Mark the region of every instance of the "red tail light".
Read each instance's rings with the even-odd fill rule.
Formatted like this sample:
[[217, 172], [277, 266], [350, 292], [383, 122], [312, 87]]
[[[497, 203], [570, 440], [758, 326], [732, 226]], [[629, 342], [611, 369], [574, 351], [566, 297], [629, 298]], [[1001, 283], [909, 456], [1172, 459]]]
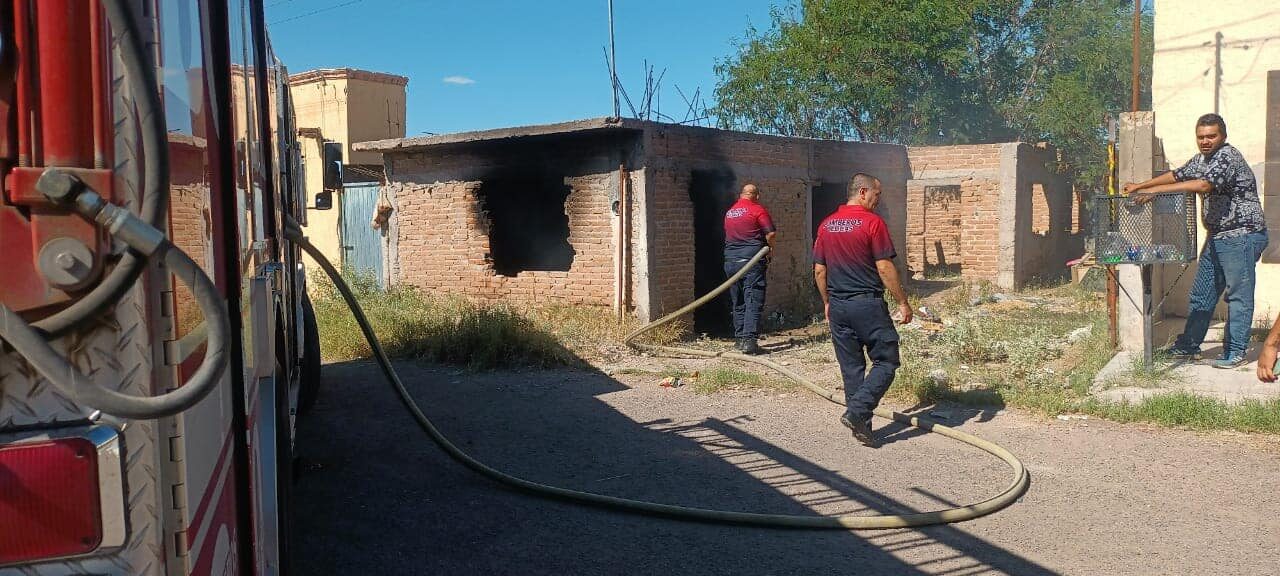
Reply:
[[102, 538], [102, 529], [96, 447], [85, 438], [67, 438], [14, 445], [0, 448], [0, 565], [46, 558], [53, 558], [85, 554], [97, 548]]

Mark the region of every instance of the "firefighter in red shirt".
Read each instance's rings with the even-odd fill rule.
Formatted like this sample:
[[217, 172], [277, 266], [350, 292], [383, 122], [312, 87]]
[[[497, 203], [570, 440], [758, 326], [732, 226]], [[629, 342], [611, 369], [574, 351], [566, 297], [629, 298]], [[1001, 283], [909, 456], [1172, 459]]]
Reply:
[[[890, 386], [899, 365], [899, 336], [884, 299], [886, 286], [899, 304], [900, 322], [906, 324], [912, 320], [912, 312], [893, 262], [896, 253], [886, 225], [875, 211], [880, 201], [881, 187], [879, 180], [865, 173], [857, 173], [848, 185], [848, 201], [819, 225], [813, 252], [815, 281], [822, 298], [843, 380], [847, 410], [840, 420], [864, 446], [877, 447], [878, 443], [872, 434], [871, 423], [872, 413]], [[871, 360], [871, 369], [866, 371], [866, 356]]]
[[[766, 244], [772, 249], [776, 232], [769, 213], [759, 202], [759, 193], [755, 184], [746, 184], [742, 189], [739, 199], [726, 213], [724, 224], [725, 234], [724, 269], [727, 277], [735, 274]], [[759, 327], [766, 292], [767, 256], [729, 288], [733, 311], [733, 318], [737, 349], [747, 354], [759, 354], [764, 352], [758, 345]]]

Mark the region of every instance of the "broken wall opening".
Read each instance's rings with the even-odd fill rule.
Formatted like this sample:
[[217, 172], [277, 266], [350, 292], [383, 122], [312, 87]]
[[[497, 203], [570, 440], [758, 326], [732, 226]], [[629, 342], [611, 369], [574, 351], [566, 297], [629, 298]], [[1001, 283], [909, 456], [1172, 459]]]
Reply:
[[1031, 217], [1032, 233], [1041, 236], [1047, 236], [1052, 229], [1051, 220], [1051, 213], [1049, 199], [1043, 184], [1037, 182], [1032, 185], [1032, 210]]
[[923, 272], [925, 279], [958, 276], [962, 271], [962, 190], [960, 184], [929, 185], [923, 188], [924, 204], [923, 209], [924, 261]]
[[[736, 177], [730, 170], [692, 170], [688, 193], [693, 206], [694, 242], [694, 278], [695, 294], [700, 296], [713, 290], [727, 279], [724, 267], [724, 215], [737, 199], [735, 188]], [[694, 311], [694, 328], [696, 332], [717, 336], [733, 336], [731, 300], [727, 292]]]
[[495, 274], [514, 277], [524, 271], [569, 271], [576, 253], [569, 241], [569, 220], [566, 210], [566, 201], [572, 188], [564, 182], [564, 175], [533, 171], [511, 173], [483, 180], [477, 194], [481, 211], [485, 217], [489, 244], [487, 259], [491, 261]]
[[848, 202], [847, 186], [845, 183], [833, 182], [823, 182], [813, 187], [810, 195], [811, 203], [811, 238], [816, 239], [818, 228], [822, 221], [832, 214], [842, 205]]

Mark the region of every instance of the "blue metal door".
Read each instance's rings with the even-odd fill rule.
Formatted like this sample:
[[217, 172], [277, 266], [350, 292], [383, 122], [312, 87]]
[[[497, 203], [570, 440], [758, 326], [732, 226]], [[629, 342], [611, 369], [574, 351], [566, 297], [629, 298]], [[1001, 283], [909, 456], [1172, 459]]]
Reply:
[[372, 223], [379, 195], [379, 185], [375, 182], [344, 185], [341, 203], [341, 236], [344, 267], [363, 275], [370, 275], [377, 278], [379, 286], [385, 286], [383, 267], [382, 236], [381, 231], [372, 227]]

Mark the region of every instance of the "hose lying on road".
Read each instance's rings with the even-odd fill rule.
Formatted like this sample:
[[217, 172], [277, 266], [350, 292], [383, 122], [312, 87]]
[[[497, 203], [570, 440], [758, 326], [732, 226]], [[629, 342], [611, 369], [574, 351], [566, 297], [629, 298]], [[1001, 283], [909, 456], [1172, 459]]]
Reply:
[[[351, 310], [369, 344], [380, 367], [401, 401], [427, 435], [452, 458], [472, 470], [497, 482], [535, 494], [626, 511], [652, 514], [688, 520], [781, 527], [825, 529], [888, 529], [964, 521], [997, 511], [1013, 502], [1027, 488], [1028, 478], [1024, 467], [1012, 454], [998, 446], [967, 434], [911, 417], [894, 414], [890, 416], [923, 429], [939, 433], [983, 449], [1006, 461], [1015, 471], [1015, 480], [1010, 487], [994, 498], [975, 505], [919, 514], [866, 516], [810, 516], [740, 512], [687, 507], [635, 500], [556, 487], [509, 475], [474, 459], [448, 440], [424, 414], [398, 376], [354, 296], [332, 264], [306, 239], [296, 222], [290, 219], [285, 226], [285, 235], [310, 255], [332, 280]], [[746, 267], [714, 292], [685, 307], [680, 313], [686, 313], [722, 291], [764, 256], [766, 250], [761, 251]], [[737, 359], [738, 355], [721, 354], [680, 348], [649, 346], [650, 350], [709, 356], [723, 356]], [[748, 360], [759, 362], [779, 370], [816, 391], [821, 389], [775, 363], [743, 356]], [[627, 336], [629, 343], [638, 335], [673, 319], [672, 314]], [[881, 417], [891, 413], [876, 411]], [[819, 393], [834, 400], [829, 393]]]
[[[1025, 491], [1029, 484], [1029, 476], [1023, 464], [1010, 452], [997, 444], [920, 417], [898, 413], [878, 407], [873, 414], [885, 419], [892, 420], [947, 437], [976, 447], [1004, 461], [1013, 471], [1013, 481], [1004, 491], [989, 499], [972, 505], [916, 514], [836, 517], [831, 520], [848, 520], [841, 526], [851, 528], [891, 528], [949, 523], [965, 521], [998, 511], [1014, 503]], [[766, 256], [770, 248], [765, 246], [735, 274], [714, 290], [681, 308], [628, 334], [623, 341], [627, 346], [656, 353], [714, 358], [719, 357], [758, 364], [777, 371], [821, 397], [842, 406], [844, 402], [841, 396], [820, 386], [794, 371], [778, 363], [761, 357], [731, 352], [720, 352], [691, 348], [653, 345], [635, 342], [637, 337], [689, 313], [708, 302], [723, 292]]]

